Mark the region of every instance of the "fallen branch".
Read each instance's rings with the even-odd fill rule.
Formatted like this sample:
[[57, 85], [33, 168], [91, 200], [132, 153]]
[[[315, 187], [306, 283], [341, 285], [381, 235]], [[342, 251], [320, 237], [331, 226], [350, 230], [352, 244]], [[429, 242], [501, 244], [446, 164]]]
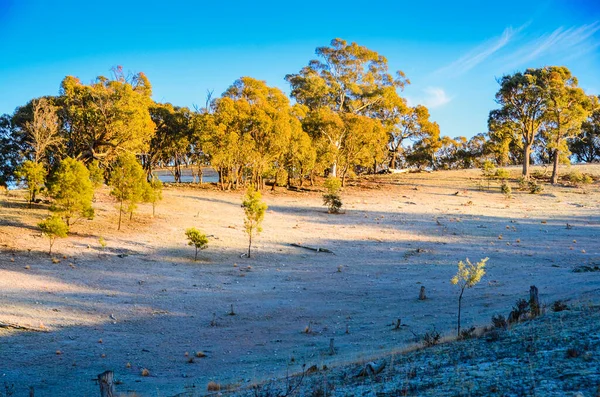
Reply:
[[311, 250], [317, 252], [322, 252], [327, 253], [334, 254], [334, 252], [328, 249], [324, 248], [316, 247], [312, 247], [294, 243], [292, 243], [289, 245], [296, 247]]
[[49, 332], [47, 329], [35, 327], [30, 327], [17, 324], [11, 323], [0, 322], [0, 328], [5, 328], [21, 330], [27, 331], [38, 332]]

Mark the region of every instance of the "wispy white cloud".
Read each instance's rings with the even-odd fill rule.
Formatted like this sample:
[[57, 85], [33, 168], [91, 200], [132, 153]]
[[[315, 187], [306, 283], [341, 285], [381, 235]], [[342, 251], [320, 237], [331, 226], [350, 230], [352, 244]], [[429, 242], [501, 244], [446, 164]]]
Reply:
[[430, 109], [440, 107], [450, 102], [454, 98], [447, 94], [443, 88], [439, 87], [427, 87], [422, 90], [422, 95], [415, 97], [408, 96], [407, 101], [409, 106], [414, 106], [420, 104], [425, 106]]
[[600, 22], [593, 22], [595, 23], [567, 28], [563, 27], [559, 27], [552, 32], [541, 36], [527, 42], [523, 45], [509, 58], [507, 63], [514, 67], [528, 63], [548, 55], [560, 55], [562, 60], [568, 60], [578, 58], [591, 52], [600, 46], [600, 39], [594, 36], [600, 29]]
[[507, 45], [516, 34], [526, 27], [525, 25], [517, 29], [510, 27], [506, 28], [500, 36], [489, 40], [479, 45], [460, 58], [445, 66], [435, 71], [434, 74], [446, 74], [454, 76], [460, 75], [470, 70], [487, 59], [495, 53]]

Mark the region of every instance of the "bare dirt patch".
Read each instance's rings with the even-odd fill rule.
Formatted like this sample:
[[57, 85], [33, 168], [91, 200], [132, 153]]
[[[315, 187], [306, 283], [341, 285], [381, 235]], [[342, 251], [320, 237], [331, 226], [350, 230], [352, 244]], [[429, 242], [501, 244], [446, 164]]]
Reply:
[[[243, 386], [300, 369], [302, 364], [322, 366], [361, 360], [411, 344], [414, 336], [434, 327], [448, 334], [454, 329], [458, 291], [449, 283], [459, 259], [490, 257], [484, 281], [466, 293], [463, 305], [463, 326], [488, 324], [493, 314], [504, 313], [535, 284], [545, 304], [558, 299], [590, 301], [600, 293], [600, 272], [573, 272], [578, 267], [600, 265], [600, 202], [598, 183], [582, 188], [547, 186], [539, 196], [514, 191], [514, 199], [506, 200], [494, 183], [489, 191], [477, 191], [478, 169], [383, 177], [376, 183], [365, 180], [343, 192], [345, 215], [328, 215], [318, 192], [265, 191], [264, 196], [269, 208], [253, 259], [239, 258], [246, 248], [240, 192], [220, 192], [209, 189], [168, 188], [154, 218], [145, 205], [120, 232], [116, 232], [116, 210], [105, 189], [97, 194], [97, 219], [76, 224], [71, 237], [56, 242], [57, 264], [46, 254], [47, 244], [35, 226], [49, 211], [42, 204], [30, 211], [19, 196], [0, 198], [0, 321], [46, 328], [44, 333], [0, 329], [0, 381], [14, 384], [18, 396], [34, 385], [37, 395], [96, 395], [99, 387], [91, 380], [106, 369], [114, 369], [118, 392], [168, 396], [182, 392], [205, 393], [209, 382]], [[192, 248], [186, 245], [184, 229], [194, 226], [211, 235], [208, 249], [194, 263]], [[291, 242], [328, 249], [334, 254], [292, 247]], [[329, 339], [335, 338], [336, 355], [330, 356]], [[428, 299], [419, 301], [420, 287], [425, 285]], [[580, 168], [600, 175], [600, 166]], [[397, 318], [408, 326], [394, 331]], [[98, 241], [101, 236], [107, 241], [104, 249]]]

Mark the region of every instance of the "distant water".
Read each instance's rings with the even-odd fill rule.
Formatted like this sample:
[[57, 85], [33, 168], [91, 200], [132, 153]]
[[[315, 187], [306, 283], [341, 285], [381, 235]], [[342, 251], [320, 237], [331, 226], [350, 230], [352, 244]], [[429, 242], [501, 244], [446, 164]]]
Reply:
[[[203, 183], [215, 183], [219, 181], [219, 177], [217, 172], [211, 168], [203, 168]], [[160, 170], [152, 172], [159, 180], [165, 183], [171, 183], [175, 182], [173, 174], [168, 170]], [[187, 169], [182, 169], [181, 182], [184, 183], [191, 183], [194, 181], [193, 179], [191, 170]], [[196, 178], [196, 182], [199, 180]]]

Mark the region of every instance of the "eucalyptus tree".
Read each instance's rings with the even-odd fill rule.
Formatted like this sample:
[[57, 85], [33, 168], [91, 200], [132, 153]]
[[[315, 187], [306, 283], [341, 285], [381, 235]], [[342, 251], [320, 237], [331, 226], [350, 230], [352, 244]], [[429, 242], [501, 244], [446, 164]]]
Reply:
[[247, 180], [259, 188], [263, 187], [265, 177], [275, 175], [284, 168], [285, 158], [292, 135], [300, 126], [292, 111], [289, 100], [280, 89], [268, 86], [266, 82], [248, 77], [242, 77], [234, 82], [223, 94], [221, 98], [215, 99], [211, 106], [212, 112], [202, 115], [201, 128], [205, 130], [202, 150], [210, 159], [212, 165], [219, 171], [222, 187], [236, 187]]
[[310, 111], [305, 120], [304, 128], [319, 145], [327, 150], [322, 154], [329, 160], [331, 176], [337, 176], [338, 166], [345, 142], [353, 142], [353, 139], [347, 140], [348, 136], [353, 134], [353, 130], [343, 123], [356, 120], [342, 115], [366, 116], [383, 123], [383, 110], [398, 106], [399, 102], [397, 90], [409, 83], [403, 72], [399, 71], [394, 75], [388, 72], [387, 59], [376, 52], [356, 43], [350, 43], [336, 37], [329, 47], [317, 47], [316, 54], [322, 60], [312, 60], [299, 73], [286, 75], [286, 79], [291, 85], [291, 95], [298, 103], [306, 106]]
[[142, 72], [126, 78], [117, 68], [113, 80], [103, 76], [97, 77], [95, 81], [89, 85], [83, 84], [77, 77], [67, 76], [61, 83], [62, 116], [67, 144], [67, 153], [70, 157], [79, 158], [88, 163], [97, 158], [103, 166], [111, 163], [122, 153], [145, 153], [154, 134], [155, 126], [150, 116], [149, 108], [152, 104], [150, 82]]
[[146, 164], [145, 163], [147, 173], [151, 172], [154, 167], [161, 166], [169, 167], [173, 175], [175, 182], [181, 182], [182, 170], [182, 166], [187, 165], [190, 159], [194, 117], [193, 113], [187, 108], [174, 106], [169, 103], [164, 104], [156, 104], [151, 106], [149, 110], [153, 121], [155, 125], [155, 133], [150, 142], [150, 147]]
[[582, 123], [581, 130], [575, 137], [568, 139], [569, 150], [575, 157], [578, 162], [586, 162], [588, 163], [600, 161], [600, 105], [597, 96], [590, 96], [591, 110], [586, 120]]
[[551, 183], [555, 185], [558, 181], [558, 167], [562, 157], [566, 162], [570, 154], [567, 143], [567, 139], [576, 135], [581, 129], [582, 122], [587, 118], [591, 105], [591, 101], [582, 88], [578, 87], [578, 82], [576, 77], [572, 75], [569, 69], [563, 66], [549, 66], [539, 70], [540, 77], [539, 81], [543, 89], [543, 96], [546, 101], [546, 112], [545, 119], [547, 136], [547, 149], [551, 150], [553, 169]]
[[524, 73], [518, 72], [512, 75], [506, 75], [499, 79], [500, 88], [495, 96], [497, 104], [501, 105], [501, 109], [491, 112], [490, 119], [495, 120], [497, 115], [501, 114], [503, 122], [508, 123], [519, 133], [523, 142], [523, 168], [522, 173], [524, 177], [529, 178], [529, 170], [531, 150], [536, 136], [543, 125], [547, 107], [547, 102], [541, 85], [539, 69], [527, 69]]

